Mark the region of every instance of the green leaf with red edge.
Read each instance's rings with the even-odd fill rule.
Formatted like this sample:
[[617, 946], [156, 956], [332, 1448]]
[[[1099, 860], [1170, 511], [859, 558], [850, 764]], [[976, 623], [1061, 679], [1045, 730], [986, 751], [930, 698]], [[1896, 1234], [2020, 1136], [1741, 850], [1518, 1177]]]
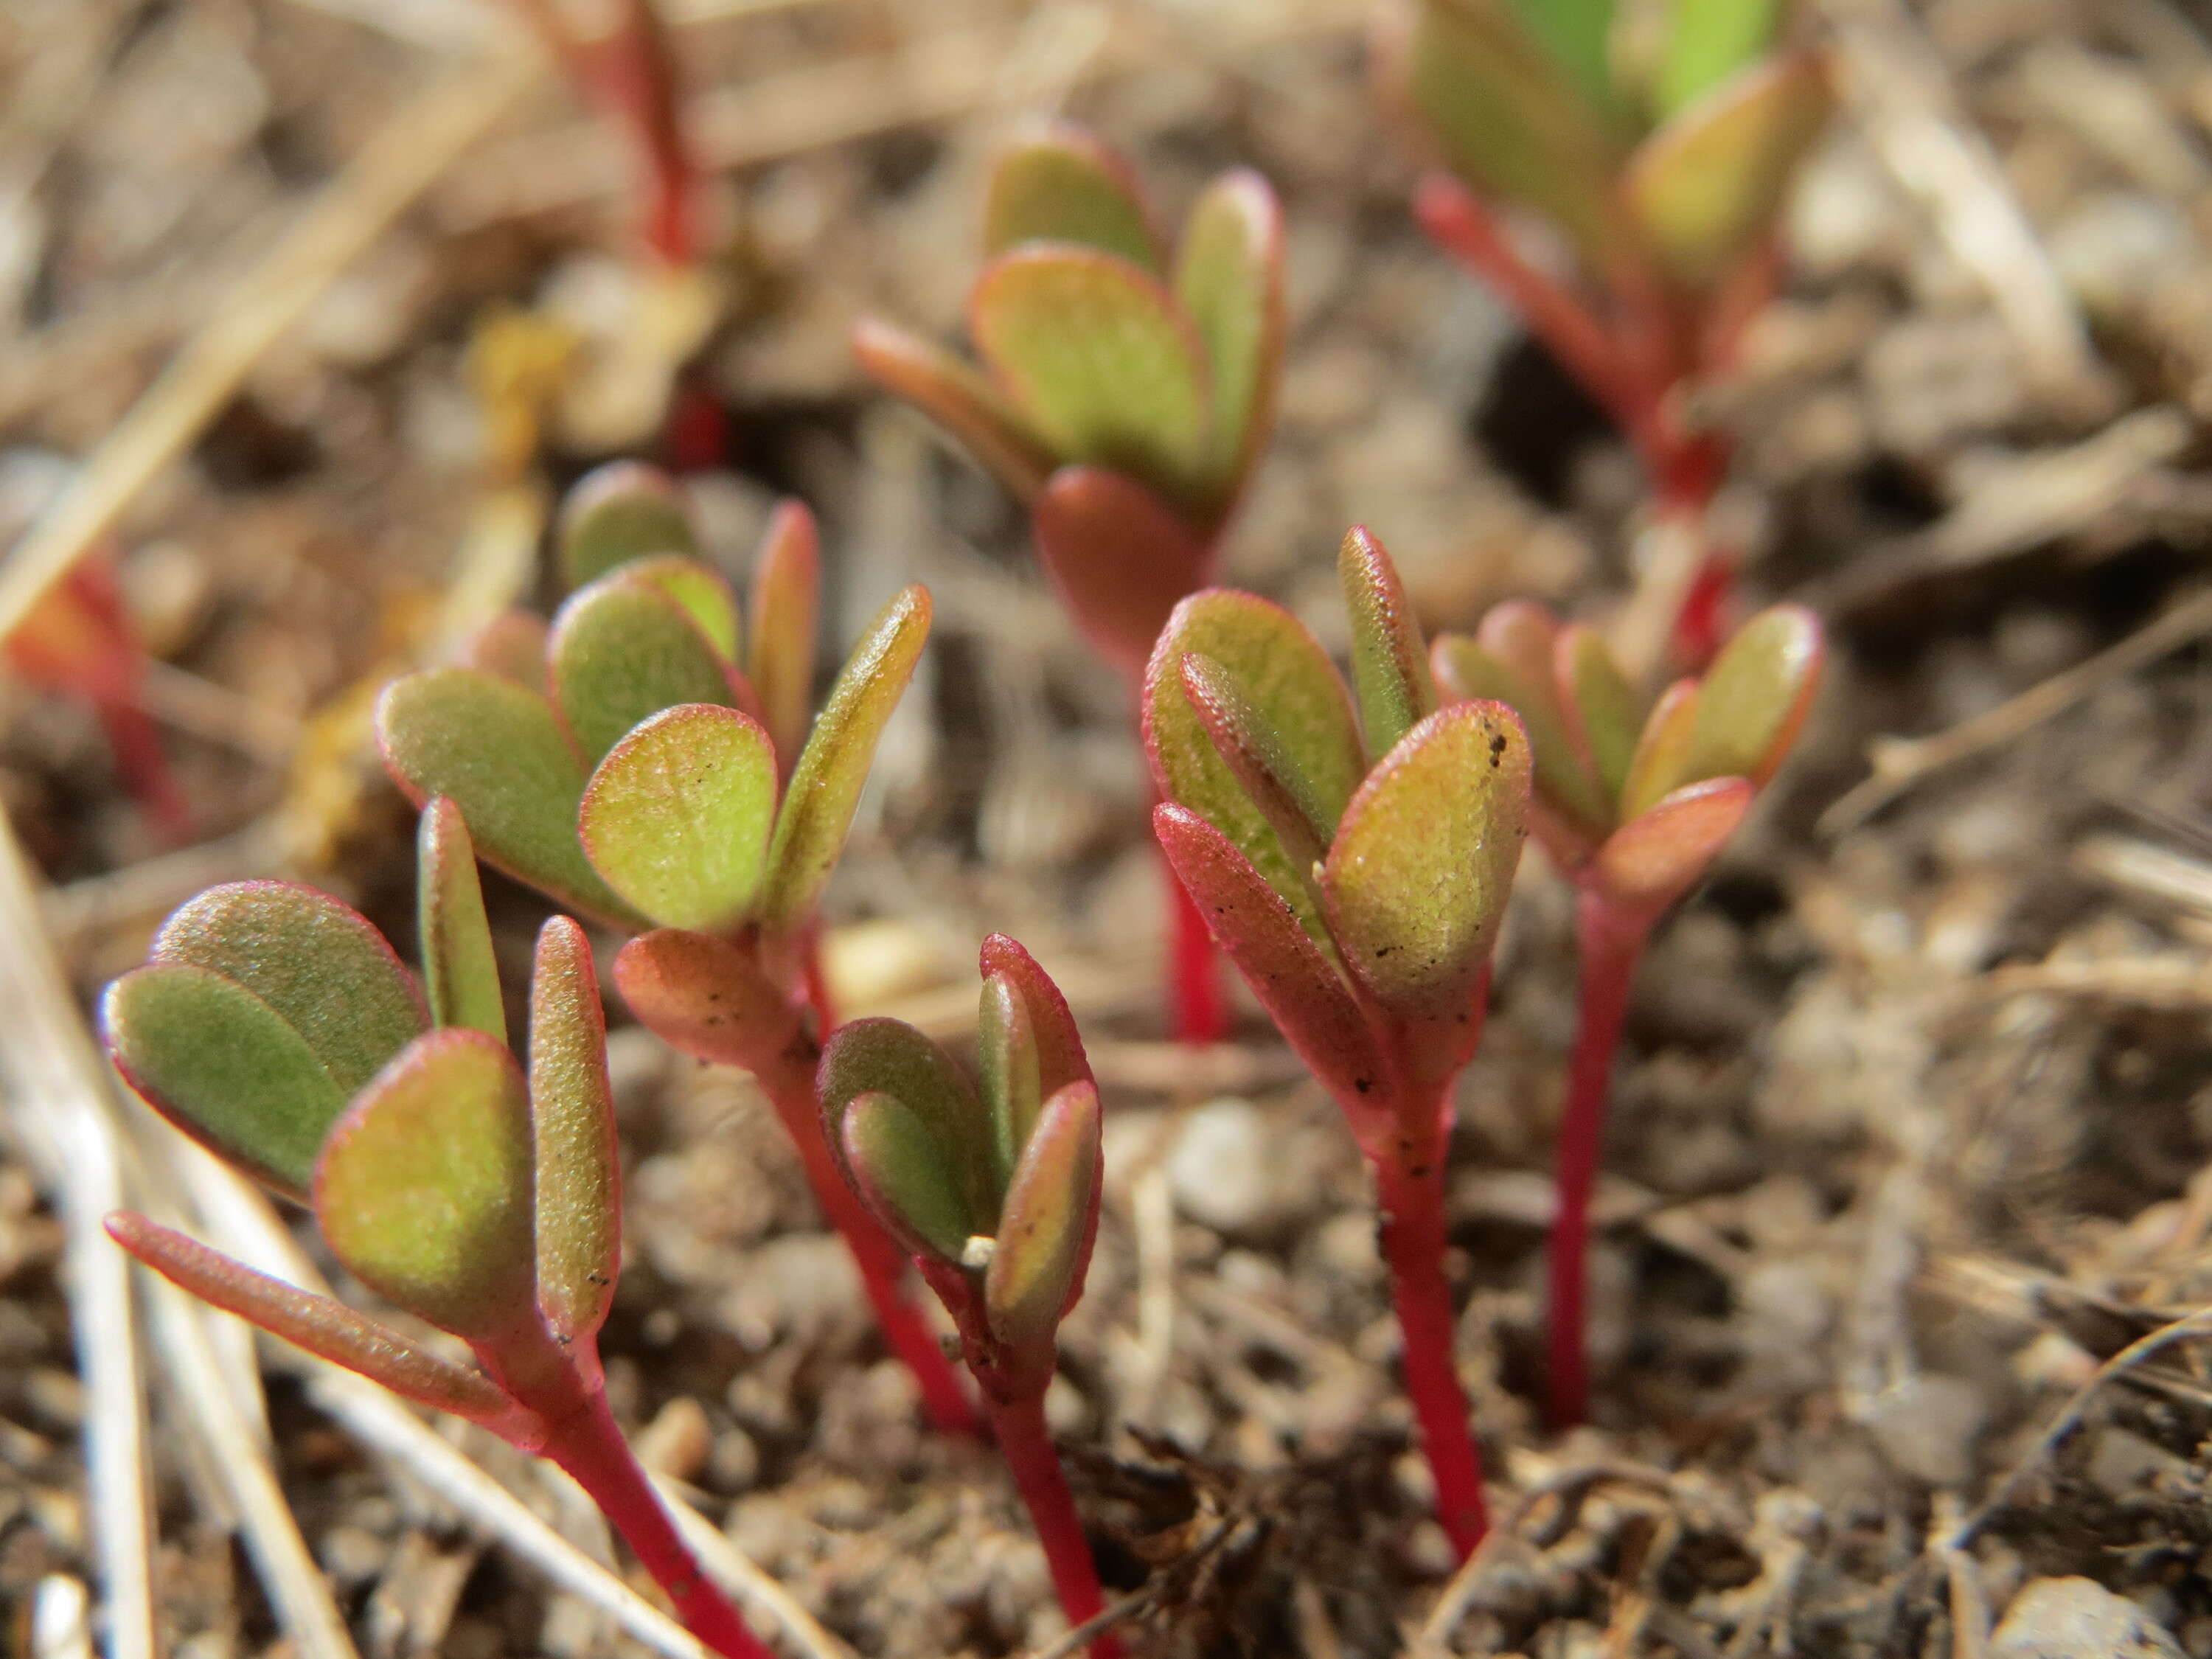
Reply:
[[484, 1425], [519, 1444], [530, 1445], [544, 1426], [482, 1373], [417, 1347], [395, 1332], [328, 1297], [313, 1294], [282, 1282], [133, 1212], [112, 1212], [105, 1220], [106, 1230], [117, 1244], [144, 1265], [203, 1301], [242, 1319], [309, 1352], [375, 1382], [405, 1399]]
[[418, 925], [425, 984], [434, 1024], [476, 1029], [504, 1043], [507, 1037], [503, 997], [471, 842], [460, 809], [448, 799], [437, 796], [425, 806], [418, 827]]
[[983, 243], [986, 256], [995, 256], [1028, 242], [1061, 242], [1084, 245], [1158, 274], [1161, 265], [1160, 250], [1146, 209], [1141, 185], [1126, 160], [1088, 131], [1067, 123], [1054, 123], [1006, 148], [993, 168], [985, 203]]
[[1000, 979], [1012, 987], [1024, 1003], [1037, 1049], [1040, 1090], [1047, 1098], [1069, 1083], [1092, 1076], [1079, 1031], [1066, 999], [1056, 984], [1025, 948], [1008, 935], [994, 933], [986, 938], [979, 951], [979, 970], [986, 979]]
[[1788, 0], [1672, 0], [1656, 89], [1660, 114], [1670, 117], [1755, 61], [1774, 43]]
[[1346, 691], [1326, 653], [1301, 623], [1281, 607], [1248, 593], [1216, 589], [1193, 595], [1176, 607], [1159, 639], [1146, 676], [1144, 731], [1155, 777], [1164, 798], [1195, 810], [1221, 830], [1319, 939], [1327, 936], [1308, 887], [1308, 869], [1293, 860], [1274, 830], [1216, 749], [1183, 684], [1180, 661], [1193, 652], [1213, 659], [1234, 677], [1255, 710], [1273, 732], [1300, 775], [1302, 793], [1332, 831], [1366, 769], [1360, 739]]
[[1431, 659], [1437, 680], [1456, 699], [1486, 699], [1504, 702], [1521, 716], [1534, 754], [1535, 785], [1551, 808], [1582, 830], [1600, 837], [1615, 823], [1613, 805], [1576, 743], [1560, 701], [1555, 668], [1558, 624], [1541, 607], [1513, 600], [1492, 608], [1485, 617], [1474, 640], [1453, 634], [1438, 636]]
[[1555, 647], [1555, 665], [1561, 711], [1580, 751], [1587, 757], [1607, 799], [1617, 799], [1625, 783], [1640, 733], [1642, 719], [1634, 693], [1601, 636], [1592, 628], [1577, 623], [1560, 630]]
[[988, 1231], [991, 1222], [972, 1212], [953, 1173], [954, 1158], [922, 1116], [888, 1092], [867, 1090], [850, 1100], [836, 1124], [836, 1146], [851, 1182], [871, 1212], [910, 1254], [933, 1255], [951, 1265], [960, 1262], [968, 1238]]
[[358, 912], [317, 890], [294, 883], [258, 880], [219, 885], [198, 895], [172, 914], [151, 942], [150, 963], [198, 966], [231, 979], [263, 1000], [300, 1034], [343, 1092], [351, 1093], [428, 1026], [428, 1012], [410, 975], [380, 933]]
[[1654, 919], [1699, 879], [1747, 813], [1756, 792], [1753, 785], [1741, 776], [1703, 781], [1675, 791], [1622, 825], [1602, 846], [1592, 865], [1592, 876], [1614, 905], [1635, 915]]
[[1698, 720], [1698, 684], [1687, 678], [1669, 686], [1647, 716], [1619, 798], [1620, 815], [1624, 822], [1638, 815], [1688, 780], [1688, 757]]
[[1304, 873], [1323, 858], [1335, 826], [1328, 804], [1321, 802], [1277, 735], [1226, 667], [1205, 654], [1192, 651], [1181, 658], [1182, 690], [1219, 757], [1227, 765], [1245, 795], [1274, 831], [1291, 868]]
[[801, 502], [781, 502], [771, 518], [756, 562], [750, 592], [750, 634], [744, 665], [761, 704], [763, 722], [772, 740], [781, 774], [787, 776], [804, 745], [812, 719], [819, 587], [818, 540], [812, 515]]
[[1835, 104], [1826, 61], [1816, 53], [1804, 52], [1747, 70], [1692, 102], [1645, 142], [1632, 158], [1623, 181], [1624, 199], [1672, 281], [1685, 290], [1705, 291], [1720, 283], [1771, 231], [1800, 164], [1825, 130]]
[[1070, 246], [1030, 246], [1001, 256], [985, 270], [970, 296], [970, 331], [982, 357], [1046, 444], [1064, 460], [1098, 464], [1131, 473], [1177, 502], [1203, 495], [1212, 421], [1201, 347], [1191, 323], [1158, 279], [1125, 260]]
[[1385, 1109], [1384, 1064], [1373, 1034], [1338, 969], [1311, 938], [1288, 902], [1250, 864], [1231, 840], [1199, 813], [1169, 802], [1155, 809], [1154, 830], [1169, 863], [1200, 909], [1215, 941], [1226, 952], [1301, 1060], [1352, 1115]]
[[712, 933], [727, 932], [748, 919], [760, 894], [776, 804], [775, 758], [769, 738], [757, 721], [734, 710], [705, 703], [666, 708], [646, 720], [612, 749], [594, 771], [582, 798], [577, 830], [592, 866], [616, 893], [658, 925]]
[[1377, 759], [1388, 753], [1411, 727], [1438, 708], [1437, 691], [1419, 627], [1402, 585], [1384, 547], [1364, 526], [1348, 530], [1339, 551], [1339, 574], [1351, 626], [1350, 655], [1352, 678], [1368, 756]]
[[1001, 390], [957, 356], [893, 325], [869, 317], [856, 325], [851, 339], [854, 355], [869, 376], [933, 418], [968, 449], [974, 459], [1025, 505], [1037, 498], [1059, 459], [1046, 440]]
[[988, 1231], [1000, 1195], [991, 1144], [993, 1137], [989, 1117], [964, 1074], [935, 1043], [909, 1025], [890, 1018], [872, 1018], [848, 1022], [834, 1031], [825, 1043], [817, 1077], [817, 1099], [832, 1146], [843, 1145], [843, 1121], [851, 1104], [865, 1093], [888, 1094], [920, 1120], [942, 1156], [941, 1173], [958, 1195], [973, 1231]]
[[911, 678], [928, 633], [933, 609], [927, 590], [916, 586], [903, 590], [878, 615], [848, 659], [794, 767], [775, 825], [759, 906], [760, 920], [771, 933], [790, 936], [808, 921], [842, 849], [880, 738]]
[[459, 665], [494, 674], [542, 696], [550, 691], [546, 659], [549, 629], [544, 620], [533, 613], [512, 607], [496, 614], [471, 637], [459, 656]]
[[1249, 168], [1238, 168], [1219, 177], [1201, 194], [1184, 224], [1175, 270], [1175, 295], [1196, 329], [1208, 368], [1212, 425], [1209, 471], [1215, 490], [1224, 504], [1247, 475], [1268, 435], [1280, 369], [1285, 326], [1283, 284], [1284, 233], [1280, 205], [1265, 179]]
[[563, 583], [571, 590], [582, 587], [633, 559], [666, 553], [696, 556], [701, 546], [681, 488], [658, 469], [637, 461], [618, 460], [594, 468], [567, 492], [555, 531]]
[[598, 1332], [611, 1304], [621, 1260], [621, 1191], [614, 1102], [606, 1062], [605, 1016], [589, 940], [574, 921], [558, 915], [547, 921], [538, 940], [532, 984], [527, 1082], [533, 1145], [533, 1196], [538, 1301], [556, 1337], [573, 1343]]
[[1403, 1018], [1432, 1021], [1468, 1020], [1475, 989], [1496, 937], [1525, 837], [1531, 766], [1528, 739], [1518, 718], [1503, 704], [1472, 701], [1438, 712], [1417, 725], [1370, 774], [1348, 806], [1323, 868], [1330, 928], [1346, 964], [1385, 1008]]
[[1512, 0], [1513, 11], [1522, 27], [1542, 44], [1571, 76], [1578, 92], [1595, 107], [1606, 111], [1614, 106], [1611, 52], [1615, 0]]
[[473, 1341], [497, 1343], [536, 1321], [530, 1105], [520, 1066], [506, 1048], [477, 1032], [447, 1027], [419, 1039], [351, 1103], [327, 1139], [315, 1170], [314, 1207], [325, 1238], [349, 1270], [390, 1301], [442, 1328]]
[[1825, 653], [1820, 623], [1810, 611], [1796, 605], [1778, 605], [1759, 613], [1733, 635], [1701, 682], [1696, 720], [1685, 762], [1683, 782], [1719, 776], [1743, 776], [1763, 785], [1780, 765], [1806, 719], [1815, 694]]
[[555, 618], [550, 643], [551, 675], [558, 708], [587, 761], [597, 763], [647, 717], [682, 704], [735, 705], [729, 665], [719, 655], [684, 610], [660, 588], [623, 572], [597, 582], [572, 597]]
[[976, 1048], [981, 1093], [990, 1123], [995, 1184], [1001, 1192], [1011, 1176], [1044, 1100], [1036, 1034], [1025, 1002], [1014, 981], [1005, 976], [986, 976], [981, 993]]
[[994, 1250], [985, 1273], [983, 1304], [991, 1332], [1000, 1340], [1015, 1350], [1048, 1348], [1059, 1322], [1079, 1297], [1095, 1238], [1102, 1188], [1101, 1112], [1095, 1085], [1080, 1080], [1066, 1085], [1045, 1103], [1025, 1142], [998, 1215]]
[[548, 701], [510, 682], [472, 669], [436, 669], [404, 677], [386, 688], [377, 707], [377, 727], [387, 769], [401, 789], [418, 807], [437, 794], [450, 797], [462, 809], [480, 858], [574, 909], [634, 927], [642, 920], [609, 890], [586, 860], [576, 834], [577, 814], [587, 774]]
[[1054, 472], [1032, 507], [1032, 535], [1050, 581], [1088, 644], [1113, 666], [1132, 678], [1140, 675], [1176, 605], [1205, 581], [1213, 557], [1213, 544], [1194, 532], [1146, 485], [1102, 466], [1066, 466]]
[[723, 939], [677, 929], [659, 929], [627, 942], [615, 959], [615, 986], [635, 1017], [670, 1046], [695, 1059], [757, 1071], [786, 1049], [799, 1033], [799, 1016], [787, 995], [765, 976], [751, 952]]
[[347, 1097], [307, 1042], [273, 1007], [234, 981], [201, 968], [172, 964], [133, 969], [110, 984], [102, 1002], [102, 1024], [109, 1052], [131, 1086], [179, 1127], [226, 1161], [289, 1196], [304, 1198], [323, 1139], [345, 1108]]
[[741, 617], [736, 596], [729, 582], [720, 573], [701, 559], [678, 554], [646, 556], [622, 566], [620, 576], [659, 590], [680, 607], [724, 665], [736, 663], [741, 640]]

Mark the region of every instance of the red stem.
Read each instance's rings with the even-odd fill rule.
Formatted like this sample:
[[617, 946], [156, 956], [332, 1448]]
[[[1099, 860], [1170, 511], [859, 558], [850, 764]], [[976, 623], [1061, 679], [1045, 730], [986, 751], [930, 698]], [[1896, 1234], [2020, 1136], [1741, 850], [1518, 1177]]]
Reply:
[[1578, 1021], [1560, 1127], [1556, 1207], [1549, 1261], [1549, 1423], [1557, 1431], [1584, 1422], [1588, 1409], [1585, 1287], [1589, 1202], [1601, 1155], [1611, 1070], [1620, 1040], [1633, 974], [1649, 933], [1649, 921], [1624, 915], [1599, 892], [1585, 889], [1577, 901], [1577, 936], [1581, 975]]
[[805, 1002], [814, 1014], [816, 1033], [823, 1039], [841, 1024], [836, 1006], [824, 969], [821, 933], [818, 923], [807, 940], [801, 964], [802, 983]]
[[769, 1649], [748, 1629], [730, 1603], [705, 1579], [613, 1419], [602, 1389], [592, 1388], [582, 1407], [557, 1425], [543, 1454], [577, 1480], [628, 1543], [641, 1564], [667, 1595], [682, 1622], [702, 1643], [726, 1659], [775, 1659]]
[[[1103, 1611], [1103, 1596], [1086, 1538], [1046, 1424], [1041, 1391], [1011, 1401], [991, 1400], [988, 1405], [994, 1432], [1042, 1546], [1060, 1606], [1072, 1627], [1079, 1626]], [[1112, 1635], [1101, 1635], [1089, 1644], [1093, 1659], [1119, 1659], [1120, 1645]]]
[[1229, 1031], [1229, 1008], [1224, 988], [1219, 955], [1200, 908], [1161, 854], [1160, 865], [1171, 909], [1170, 977], [1172, 1027], [1176, 1040], [1187, 1044], [1209, 1044], [1224, 1041]]

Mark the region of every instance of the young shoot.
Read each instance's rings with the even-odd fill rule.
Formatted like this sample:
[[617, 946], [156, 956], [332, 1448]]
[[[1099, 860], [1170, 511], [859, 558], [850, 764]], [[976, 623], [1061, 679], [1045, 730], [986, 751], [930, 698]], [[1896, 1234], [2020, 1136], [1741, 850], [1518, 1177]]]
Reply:
[[1601, 1150], [1608, 1084], [1634, 969], [1658, 918], [1702, 878], [1793, 744], [1815, 693], [1824, 648], [1819, 622], [1801, 607], [1777, 606], [1758, 614], [1730, 639], [1703, 680], [1679, 680], [1646, 711], [1596, 631], [1583, 625], [1562, 627], [1538, 606], [1516, 601], [1492, 610], [1474, 637], [1440, 636], [1432, 653], [1437, 681], [1452, 696], [1501, 702], [1519, 712], [1534, 752], [1534, 830], [1548, 854], [1577, 886], [1581, 988], [1578, 1022], [1560, 1131], [1557, 1205], [1549, 1265], [1549, 1417], [1559, 1428], [1583, 1422], [1588, 1409], [1584, 1295], [1589, 1201]]
[[[982, 1391], [994, 1432], [1036, 1528], [1066, 1619], [1078, 1626], [1102, 1611], [1102, 1594], [1087, 1543], [1046, 1424], [1042, 1402], [1055, 1367], [1055, 1329], [1079, 1297], [1096, 1235], [1101, 1194], [1100, 1105], [1079, 1033], [1060, 990], [1017, 942], [994, 934], [982, 946], [978, 1079], [974, 1085], [933, 1042], [892, 1018], [859, 1019], [838, 1030], [824, 1048], [817, 1085], [826, 1133], [856, 1194], [915, 1261], [957, 1323], [963, 1357]], [[1114, 1659], [1117, 1644], [1105, 1638], [1091, 1644], [1097, 1659]]]
[[453, 802], [436, 799], [423, 813], [420, 842], [421, 987], [367, 919], [314, 889], [265, 880], [213, 888], [178, 910], [155, 936], [149, 963], [112, 984], [102, 1008], [106, 1042], [118, 1069], [150, 1105], [222, 1159], [313, 1212], [329, 1248], [359, 1280], [394, 1305], [465, 1342], [476, 1364], [461, 1363], [333, 1299], [299, 1291], [134, 1212], [110, 1216], [109, 1233], [141, 1261], [204, 1300], [415, 1401], [476, 1422], [568, 1472], [602, 1509], [701, 1641], [727, 1659], [768, 1659], [768, 1650], [704, 1578], [616, 1425], [606, 1401], [598, 1344], [621, 1265], [619, 1169], [599, 993], [584, 932], [566, 916], [550, 920], [537, 943], [526, 1059], [512, 1052], [468, 831]]
[[1163, 803], [1154, 816], [1158, 841], [1214, 935], [1299, 1056], [1338, 1101], [1376, 1177], [1383, 1249], [1403, 1338], [1405, 1376], [1436, 1484], [1438, 1520], [1463, 1558], [1486, 1527], [1480, 1466], [1453, 1358], [1454, 1312], [1444, 1273], [1444, 1176], [1455, 1083], [1480, 1036], [1492, 949], [1525, 837], [1531, 758], [1521, 720], [1499, 702], [1470, 702], [1440, 709], [1422, 643], [1395, 572], [1380, 544], [1357, 528], [1344, 541], [1339, 568], [1352, 625], [1352, 696], [1314, 637], [1288, 611], [1249, 593], [1210, 589], [1179, 604], [1158, 646], [1148, 677], [1145, 731]]

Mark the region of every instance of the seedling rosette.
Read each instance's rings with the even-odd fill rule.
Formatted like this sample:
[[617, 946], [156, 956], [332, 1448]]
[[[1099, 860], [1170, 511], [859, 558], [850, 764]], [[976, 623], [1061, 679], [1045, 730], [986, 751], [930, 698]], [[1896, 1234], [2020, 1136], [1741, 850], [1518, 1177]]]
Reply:
[[[1381, 69], [1388, 100], [1407, 116], [1445, 167], [1421, 182], [1415, 210], [1431, 238], [1499, 293], [1631, 440], [1655, 488], [1659, 523], [1673, 533], [1704, 540], [1704, 514], [1729, 465], [1729, 440], [1696, 414], [1699, 391], [1727, 372], [1745, 325], [1771, 298], [1778, 272], [1775, 228], [1796, 172], [1826, 126], [1835, 98], [1825, 56], [1797, 43], [1790, 0], [1680, 0], [1659, 17], [1615, 0], [1412, 0], [1390, 14]], [[1729, 578], [1725, 555], [1709, 547], [1677, 615], [1676, 646], [1695, 663], [1711, 657]], [[1579, 286], [1556, 279], [1522, 255], [1492, 209], [1500, 203], [1540, 215], [1564, 237], [1581, 272]]]
[[1584, 1293], [1589, 1206], [1601, 1144], [1608, 1080], [1635, 967], [1656, 921], [1704, 875], [1786, 755], [1811, 707], [1825, 648], [1818, 620], [1798, 606], [1776, 606], [1757, 615], [1728, 642], [1703, 680], [1679, 680], [1646, 711], [1601, 637], [1586, 625], [1561, 626], [1539, 606], [1516, 601], [1493, 609], [1474, 637], [1443, 635], [1434, 643], [1435, 678], [1452, 696], [1501, 702], [1519, 711], [1535, 754], [1533, 828], [1549, 854], [1576, 884], [1582, 984], [1577, 1030], [1563, 1114], [1550, 1271], [1550, 1416], [1559, 1427], [1582, 1422], [1588, 1412]]
[[[915, 1375], [940, 1427], [972, 1428], [973, 1408], [904, 1286], [901, 1258], [839, 1178], [811, 1102], [817, 1035], [807, 1020], [818, 903], [849, 830], [877, 743], [913, 672], [930, 626], [930, 599], [919, 586], [898, 594], [868, 628], [810, 729], [817, 558], [811, 521], [794, 503], [777, 514], [756, 570], [750, 632], [729, 585], [698, 557], [682, 496], [659, 474], [624, 464], [587, 477], [567, 502], [561, 531], [563, 574], [579, 586], [546, 629], [521, 616], [502, 618], [477, 641], [470, 664], [409, 675], [386, 690], [377, 717], [388, 769], [412, 799], [450, 797], [464, 811], [483, 860], [576, 910], [637, 933], [617, 959], [616, 985], [638, 1019], [685, 1054], [754, 1072], [801, 1152], [817, 1199], [853, 1249], [884, 1334]], [[832, 1023], [817, 996], [818, 1024]]]
[[526, 1062], [508, 1048], [502, 1000], [467, 831], [457, 808], [440, 799], [423, 815], [421, 843], [422, 986], [364, 917], [314, 889], [264, 880], [210, 889], [173, 915], [155, 937], [149, 963], [110, 986], [102, 1012], [115, 1063], [144, 1099], [210, 1152], [280, 1194], [311, 1206], [330, 1249], [362, 1282], [394, 1305], [465, 1342], [477, 1363], [463, 1364], [337, 1301], [289, 1286], [137, 1213], [111, 1215], [109, 1233], [140, 1261], [204, 1299], [416, 1402], [475, 1421], [568, 1472], [603, 1509], [702, 1643], [731, 1659], [766, 1659], [767, 1650], [703, 1578], [613, 1421], [605, 1397], [597, 1338], [611, 1304], [621, 1261], [619, 1171], [599, 995], [587, 940], [573, 920], [556, 916], [539, 936], [532, 982]]
[[[1284, 337], [1282, 216], [1270, 186], [1249, 168], [1224, 173], [1199, 197], [1170, 254], [1129, 163], [1088, 132], [1061, 124], [1013, 145], [999, 160], [989, 188], [981, 240], [988, 262], [970, 293], [968, 325], [981, 368], [888, 323], [867, 319], [855, 331], [854, 350], [873, 378], [937, 420], [1029, 510], [1037, 556], [1086, 641], [1133, 683], [1175, 604], [1212, 579], [1221, 536], [1271, 430]], [[1187, 1037], [1215, 1040], [1224, 1028], [1205, 933], [1181, 917], [1176, 1022]]]
[[[888, 1018], [854, 1021], [831, 1036], [820, 1062], [817, 1087], [826, 1133], [855, 1193], [913, 1258], [958, 1326], [963, 1357], [982, 1389], [995, 1435], [1038, 1531], [1066, 1616], [1078, 1626], [1101, 1611], [1101, 1587], [1042, 1413], [1044, 1394], [1054, 1373], [1055, 1328], [1079, 1297], [1096, 1235], [1101, 1193], [1100, 1103], [1079, 1033], [1060, 992], [1018, 943], [995, 934], [982, 947], [976, 1084], [919, 1030]], [[1105, 1638], [1091, 1644], [1099, 1659], [1112, 1659], [1115, 1644]]]
[[1530, 787], [1530, 749], [1520, 720], [1501, 703], [1471, 702], [1440, 709], [1420, 638], [1395, 570], [1380, 544], [1357, 528], [1346, 538], [1339, 566], [1352, 624], [1352, 696], [1314, 637], [1287, 611], [1252, 594], [1212, 589], [1182, 601], [1161, 636], [1148, 673], [1145, 732], [1163, 803], [1154, 816], [1159, 843], [1219, 943], [1304, 1062], [1335, 1097], [1376, 1175], [1408, 1388], [1436, 1482], [1438, 1517], [1462, 1556], [1473, 1548], [1486, 1524], [1480, 1464], [1452, 1356], [1453, 1310], [1443, 1272], [1444, 1168], [1455, 1077], [1476, 1049], [1486, 999], [1490, 955], [1523, 842]]

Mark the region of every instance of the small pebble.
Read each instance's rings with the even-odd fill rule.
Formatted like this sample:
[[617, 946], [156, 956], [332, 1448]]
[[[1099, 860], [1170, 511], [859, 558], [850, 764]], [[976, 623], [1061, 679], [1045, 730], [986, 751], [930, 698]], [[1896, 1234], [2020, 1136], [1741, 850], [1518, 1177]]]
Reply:
[[1874, 1404], [1869, 1427], [1886, 1459], [1901, 1473], [1940, 1486], [1964, 1482], [1972, 1470], [1972, 1445], [1986, 1419], [1986, 1405], [1978, 1389], [1965, 1379], [1928, 1371], [1908, 1378], [1883, 1393]]
[[1988, 1649], [1989, 1659], [2182, 1659], [2183, 1649], [2137, 1605], [2084, 1577], [2033, 1580], [2013, 1600]]

